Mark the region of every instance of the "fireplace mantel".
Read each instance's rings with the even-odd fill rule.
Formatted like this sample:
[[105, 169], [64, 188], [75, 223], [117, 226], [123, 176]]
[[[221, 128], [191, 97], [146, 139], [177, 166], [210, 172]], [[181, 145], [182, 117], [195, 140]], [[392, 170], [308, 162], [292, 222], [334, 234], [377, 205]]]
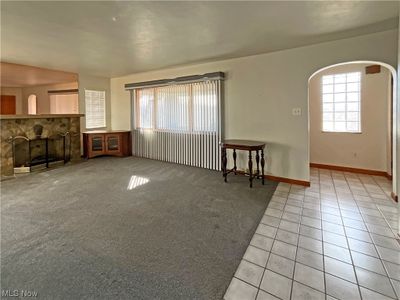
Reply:
[[58, 118], [67, 118], [82, 117], [85, 115], [83, 114], [46, 114], [28, 115], [24, 115], [20, 114], [22, 115], [0, 115], [0, 119], [3, 120], [22, 119], [39, 119]]

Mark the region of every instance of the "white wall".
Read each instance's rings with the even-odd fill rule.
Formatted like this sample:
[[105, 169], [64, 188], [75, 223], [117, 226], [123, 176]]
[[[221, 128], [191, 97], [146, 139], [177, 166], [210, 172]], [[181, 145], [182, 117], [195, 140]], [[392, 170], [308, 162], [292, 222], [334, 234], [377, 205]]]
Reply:
[[[326, 69], [318, 73], [310, 79], [309, 88], [310, 122], [310, 162], [315, 163], [358, 168], [383, 171], [388, 172], [388, 153], [390, 141], [389, 129], [388, 125], [390, 90], [389, 91], [390, 77], [390, 71], [381, 66], [381, 72], [376, 74], [365, 74], [365, 67], [371, 64], [347, 64]], [[351, 72], [361, 72], [361, 133], [344, 133], [322, 132], [322, 76], [333, 74], [348, 73]]]
[[[225, 137], [261, 140], [267, 142], [267, 172], [272, 175], [309, 181], [308, 87], [308, 79], [316, 71], [323, 67], [342, 62], [358, 60], [368, 60], [385, 62], [393, 66], [397, 66], [397, 42], [398, 36], [397, 29], [383, 32], [330, 42], [254, 56], [168, 69], [125, 76], [111, 79], [111, 120], [113, 129], [130, 129], [130, 99], [129, 92], [125, 91], [124, 84], [149, 80], [159, 79], [217, 71], [226, 72], [225, 93]], [[292, 108], [302, 108], [302, 116], [291, 116]]]
[[22, 108], [22, 88], [18, 87], [1, 87], [1, 92], [0, 90], [1, 95], [12, 95], [16, 97], [16, 114], [22, 114], [23, 109]]
[[[109, 78], [98, 77], [84, 74], [79, 74], [79, 107], [80, 113], [85, 114], [85, 90], [92, 90], [105, 91], [106, 103], [106, 128], [103, 129], [111, 129], [111, 105], [110, 82]], [[81, 131], [86, 131], [86, 122], [84, 116], [81, 120]], [[118, 118], [118, 116], [115, 117]]]

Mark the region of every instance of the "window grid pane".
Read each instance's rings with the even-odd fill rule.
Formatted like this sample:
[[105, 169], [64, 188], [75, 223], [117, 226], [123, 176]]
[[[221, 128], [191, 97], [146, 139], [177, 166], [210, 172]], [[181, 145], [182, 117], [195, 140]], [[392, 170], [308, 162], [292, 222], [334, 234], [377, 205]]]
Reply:
[[352, 72], [352, 73], [329, 75], [322, 76], [322, 107], [323, 131], [334, 132], [361, 132], [360, 117], [360, 84], [361, 72]]

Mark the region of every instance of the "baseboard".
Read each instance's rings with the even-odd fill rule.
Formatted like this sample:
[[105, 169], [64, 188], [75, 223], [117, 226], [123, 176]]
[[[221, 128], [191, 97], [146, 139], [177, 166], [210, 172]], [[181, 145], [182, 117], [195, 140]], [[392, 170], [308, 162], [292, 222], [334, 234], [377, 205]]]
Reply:
[[364, 174], [370, 175], [383, 176], [389, 179], [389, 180], [393, 179], [391, 175], [384, 171], [373, 170], [357, 168], [341, 166], [323, 164], [315, 163], [310, 163], [310, 167], [333, 170], [346, 172], [350, 172]]
[[[271, 175], [264, 175], [264, 178], [272, 181], [289, 183], [290, 184], [300, 185], [303, 186], [310, 187], [310, 183], [309, 181], [305, 181], [293, 179], [282, 177], [275, 176]], [[245, 174], [245, 172], [241, 170], [240, 170], [235, 171], [239, 174]]]
[[269, 175], [264, 175], [264, 179], [265, 178], [272, 181], [283, 182], [291, 184], [299, 185], [303, 186], [310, 187], [310, 183], [309, 181], [305, 181], [301, 180], [293, 179], [282, 177], [275, 176]]
[[393, 192], [391, 192], [391, 196], [394, 201], [397, 202], [398, 202], [398, 196]]

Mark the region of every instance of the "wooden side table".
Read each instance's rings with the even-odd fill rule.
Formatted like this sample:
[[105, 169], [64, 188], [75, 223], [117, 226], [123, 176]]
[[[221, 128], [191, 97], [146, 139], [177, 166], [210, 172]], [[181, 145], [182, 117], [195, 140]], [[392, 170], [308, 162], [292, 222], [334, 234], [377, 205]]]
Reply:
[[[264, 168], [265, 164], [264, 153], [265, 144], [264, 142], [244, 140], [225, 140], [221, 145], [221, 149], [222, 169], [223, 173], [224, 181], [227, 182], [227, 175], [233, 171], [235, 175], [237, 174], [236, 157], [237, 157], [236, 150], [241, 150], [248, 151], [249, 154], [248, 159], [248, 163], [249, 173], [243, 173], [249, 175], [250, 187], [252, 187], [254, 177], [255, 178], [262, 178], [262, 183], [264, 186]], [[233, 149], [234, 168], [227, 170], [227, 149]], [[252, 151], [256, 152], [256, 158], [257, 170], [253, 175]], [[260, 158], [260, 152], [261, 154], [261, 174], [259, 168]]]

